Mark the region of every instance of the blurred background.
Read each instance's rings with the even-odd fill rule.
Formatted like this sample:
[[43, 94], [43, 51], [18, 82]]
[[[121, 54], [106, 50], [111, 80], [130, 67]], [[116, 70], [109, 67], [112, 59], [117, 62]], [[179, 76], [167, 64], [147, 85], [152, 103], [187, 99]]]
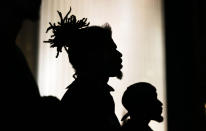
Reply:
[[57, 22], [59, 19], [57, 12], [58, 9], [64, 16], [69, 10], [70, 5], [73, 8], [71, 14], [75, 14], [79, 19], [85, 17], [90, 21], [90, 25], [102, 25], [107, 22], [111, 25], [113, 33], [112, 36], [117, 45], [117, 49], [123, 54], [123, 79], [119, 80], [115, 78], [111, 78], [109, 84], [116, 90], [112, 94], [114, 98], [116, 107], [116, 113], [120, 121], [120, 119], [126, 111], [121, 104], [122, 93], [125, 91], [126, 87], [136, 82], [144, 81], [153, 84], [157, 89], [158, 97], [163, 103], [164, 111], [163, 109], [164, 123], [151, 122], [150, 124], [154, 131], [182, 131], [186, 130], [197, 131], [203, 131], [205, 127], [205, 89], [206, 83], [205, 79], [206, 69], [206, 56], [205, 52], [206, 46], [206, 13], [206, 2], [198, 0], [184, 1], [179, 2], [162, 0], [96, 0], [42, 0], [40, 15], [40, 20], [36, 22], [25, 21], [17, 39], [17, 43], [22, 50], [38, 83], [39, 89], [42, 96], [52, 95], [61, 99], [66, 90], [66, 88], [73, 80], [72, 76], [74, 72], [69, 62], [66, 52], [61, 53], [56, 60], [56, 49], [52, 48], [48, 44], [42, 42], [51, 36], [45, 33], [50, 22]]

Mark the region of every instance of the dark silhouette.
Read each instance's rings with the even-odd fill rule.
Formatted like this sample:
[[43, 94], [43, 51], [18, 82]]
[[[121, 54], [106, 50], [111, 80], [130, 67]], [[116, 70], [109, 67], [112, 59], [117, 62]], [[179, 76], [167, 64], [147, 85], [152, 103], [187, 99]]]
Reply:
[[47, 31], [51, 29], [53, 30], [53, 39], [46, 41], [50, 43], [52, 47], [57, 47], [57, 58], [63, 47], [67, 51], [70, 62], [75, 70], [75, 74], [72, 76], [76, 79], [67, 88], [68, 90], [63, 97], [61, 101], [61, 105], [63, 113], [62, 116], [63, 126], [68, 129], [76, 129], [74, 130], [82, 129], [86, 130], [97, 129], [95, 130], [104, 129], [116, 129], [120, 127], [119, 122], [115, 114], [114, 102], [110, 92], [115, 90], [107, 84], [110, 77], [118, 77], [120, 80], [122, 76], [121, 68], [122, 68], [121, 61], [122, 54], [117, 50], [117, 47], [112, 38], [112, 34], [111, 27], [107, 24], [100, 26], [89, 26], [86, 17], [78, 21], [74, 15], [68, 16], [71, 11], [71, 7], [67, 15], [63, 18], [61, 13], [58, 11], [61, 21], [57, 24], [51, 24]]
[[163, 4], [164, 16], [164, 23], [165, 33], [164, 37], [165, 41], [165, 58], [166, 62], [165, 65], [166, 77], [167, 97], [167, 113], [168, 131], [206, 131], [206, 124], [205, 109], [204, 105], [206, 104], [206, 46], [206, 0], [201, 0], [179, 1], [178, 4], [174, 1], [164, 0]]
[[60, 112], [59, 108], [60, 104], [60, 100], [54, 96], [43, 96], [41, 99], [41, 113], [38, 114], [41, 114], [41, 118], [42, 119], [39, 121], [43, 123], [39, 125], [42, 127], [45, 127], [47, 130], [50, 129], [56, 128], [61, 129], [60, 126], [61, 122], [60, 124], [59, 117], [60, 119], [59, 112]]
[[2, 99], [1, 108], [1, 122], [3, 126], [6, 126], [6, 130], [9, 130], [10, 128], [23, 129], [27, 127], [25, 125], [32, 127], [36, 126], [39, 121], [39, 119], [37, 123], [36, 118], [40, 118], [39, 111], [40, 111], [39, 106], [41, 99], [36, 81], [35, 80], [23, 54], [16, 44], [16, 39], [17, 35], [21, 28], [21, 26], [24, 20], [29, 19], [27, 20], [37, 21], [39, 17], [39, 12], [41, 0], [29, 0], [31, 1], [23, 0], [13, 0], [11, 1], [5, 1], [1, 6], [2, 17], [1, 24], [1, 88], [1, 101]]
[[[128, 113], [124, 115], [122, 119], [123, 121], [122, 130], [129, 131], [133, 130], [142, 131], [152, 131], [152, 129], [148, 125], [151, 120], [154, 120], [158, 122], [162, 122], [163, 121], [163, 117], [161, 116], [162, 110], [162, 103], [157, 99], [157, 95], [156, 90], [154, 86], [148, 83], [144, 82], [139, 82], [141, 83], [136, 83], [128, 87], [126, 91], [124, 93], [122, 98], [122, 102], [123, 106], [127, 109]], [[129, 119], [127, 118], [130, 117]]]
[[57, 119], [59, 110], [58, 109], [59, 100], [53, 96], [49, 96], [41, 97], [38, 88], [36, 81], [22, 52], [16, 43], [16, 38], [20, 30], [22, 25], [25, 20], [30, 20], [34, 22], [38, 21], [39, 17], [39, 13], [41, 2], [41, 0], [15, 0], [11, 1], [6, 1], [1, 9], [4, 20], [1, 20], [1, 32], [2, 30], [1, 37], [1, 54], [2, 58], [1, 67], [1, 72], [3, 77], [1, 77], [1, 84], [3, 85], [1, 89], [2, 94], [1, 96], [2, 100], [1, 107], [1, 122], [3, 126], [7, 126], [4, 128], [8, 130], [11, 128], [20, 129], [27, 129], [31, 128], [36, 129], [42, 128], [50, 129], [55, 126], [56, 128], [59, 124]]

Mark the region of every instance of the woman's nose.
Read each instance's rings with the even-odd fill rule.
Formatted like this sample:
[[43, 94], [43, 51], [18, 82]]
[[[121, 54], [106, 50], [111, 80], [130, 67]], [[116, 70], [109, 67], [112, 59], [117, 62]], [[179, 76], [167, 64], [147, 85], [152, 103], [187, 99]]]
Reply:
[[163, 104], [159, 99], [158, 101], [158, 102], [160, 105], [161, 107]]
[[122, 53], [121, 52], [117, 50], [118, 56], [121, 57], [122, 57]]

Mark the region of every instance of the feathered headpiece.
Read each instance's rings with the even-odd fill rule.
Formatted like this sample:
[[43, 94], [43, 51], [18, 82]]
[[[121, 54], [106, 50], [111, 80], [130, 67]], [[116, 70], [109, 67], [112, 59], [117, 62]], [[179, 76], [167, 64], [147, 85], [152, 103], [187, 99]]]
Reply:
[[50, 27], [47, 28], [46, 33], [50, 30], [52, 29], [52, 31], [53, 35], [50, 37], [52, 38], [47, 41], [43, 41], [46, 43], [50, 43], [52, 48], [57, 47], [57, 52], [56, 59], [58, 56], [60, 51], [61, 53], [62, 51], [63, 46], [67, 52], [68, 54], [68, 50], [71, 41], [72, 35], [76, 33], [79, 30], [86, 27], [91, 23], [87, 22], [87, 18], [83, 18], [79, 20], [77, 20], [75, 15], [70, 15], [72, 16], [68, 17], [71, 11], [71, 6], [69, 11], [63, 19], [62, 14], [62, 13], [58, 11], [57, 11], [59, 15], [61, 21], [56, 23], [58, 24], [49, 22], [50, 26]]

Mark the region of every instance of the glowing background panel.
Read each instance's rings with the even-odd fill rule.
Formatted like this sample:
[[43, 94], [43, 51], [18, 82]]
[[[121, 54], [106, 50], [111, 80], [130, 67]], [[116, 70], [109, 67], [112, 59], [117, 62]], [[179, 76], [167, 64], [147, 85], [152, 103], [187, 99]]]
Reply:
[[128, 86], [136, 82], [144, 81], [149, 82], [155, 86], [156, 86], [158, 94], [158, 98], [163, 102], [164, 106], [163, 114], [165, 118], [165, 122], [161, 123], [151, 122], [150, 125], [155, 130], [162, 131], [166, 131], [166, 112], [165, 81], [165, 63], [164, 42], [162, 14], [162, 4], [161, 0], [89, 0], [46, 0], [42, 1], [40, 25], [39, 47], [38, 80], [41, 95], [53, 95], [61, 99], [66, 90], [65, 88], [73, 81], [72, 76], [74, 72], [69, 62], [66, 52], [61, 53], [58, 59], [55, 58], [56, 54], [56, 49], [50, 48], [48, 44], [42, 42], [48, 39], [50, 35], [45, 33], [46, 30], [49, 25], [49, 22], [57, 22], [59, 19], [57, 12], [57, 10], [61, 11], [65, 16], [68, 11], [70, 6], [72, 7], [72, 14], [75, 14], [79, 18], [87, 17], [90, 22], [90, 25], [102, 25], [107, 22], [111, 25], [113, 33], [113, 38], [118, 48], [117, 48], [123, 55], [123, 67], [122, 71], [124, 75], [122, 80], [118, 80], [115, 78], [110, 78], [109, 84], [116, 90], [112, 94], [114, 98], [116, 106], [116, 113], [119, 119], [119, 121], [125, 112], [126, 112], [121, 103], [121, 98], [124, 91]]

